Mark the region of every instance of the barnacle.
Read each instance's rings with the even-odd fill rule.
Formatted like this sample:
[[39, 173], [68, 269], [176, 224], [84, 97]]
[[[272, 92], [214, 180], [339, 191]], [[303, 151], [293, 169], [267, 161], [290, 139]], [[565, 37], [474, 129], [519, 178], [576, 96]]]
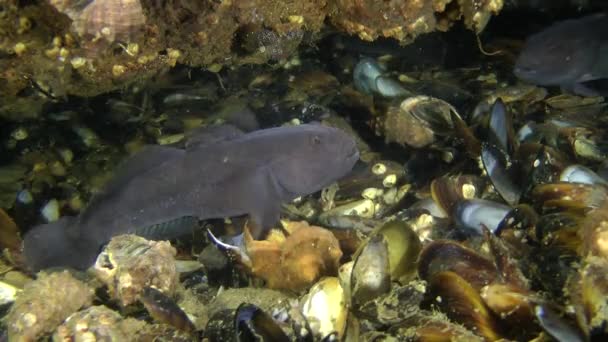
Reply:
[[75, 32], [82, 37], [89, 36], [95, 39], [103, 38], [109, 42], [120, 41], [129, 41], [142, 34], [142, 28], [145, 23], [145, 18], [140, 0], [93, 0], [84, 7], [80, 7], [78, 1], [68, 0], [50, 0], [51, 4], [61, 12], [65, 13], [72, 21], [72, 27]]

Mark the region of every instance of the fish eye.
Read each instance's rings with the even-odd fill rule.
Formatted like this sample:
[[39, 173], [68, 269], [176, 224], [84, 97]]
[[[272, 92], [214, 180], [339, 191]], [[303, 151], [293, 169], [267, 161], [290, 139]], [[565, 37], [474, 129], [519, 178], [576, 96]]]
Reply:
[[311, 138], [311, 143], [314, 145], [319, 145], [321, 142], [321, 138], [317, 135], [313, 135]]

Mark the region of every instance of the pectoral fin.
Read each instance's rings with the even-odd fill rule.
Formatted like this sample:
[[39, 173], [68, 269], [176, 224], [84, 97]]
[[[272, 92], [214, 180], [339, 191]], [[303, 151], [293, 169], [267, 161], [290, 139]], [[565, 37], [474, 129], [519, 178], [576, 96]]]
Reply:
[[251, 235], [256, 239], [262, 238], [266, 233], [270, 229], [279, 221], [281, 210], [281, 198], [280, 191], [281, 187], [274, 176], [270, 168], [263, 168], [257, 172], [249, 189], [256, 192], [250, 197], [251, 202], [248, 210], [250, 221], [247, 223], [251, 230]]

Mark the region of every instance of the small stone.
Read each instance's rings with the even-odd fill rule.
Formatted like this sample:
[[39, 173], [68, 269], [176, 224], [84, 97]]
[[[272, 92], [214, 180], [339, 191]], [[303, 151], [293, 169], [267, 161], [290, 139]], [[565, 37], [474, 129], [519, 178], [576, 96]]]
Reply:
[[82, 57], [75, 57], [70, 60], [70, 62], [71, 64], [74, 69], [78, 69], [85, 65], [86, 63], [86, 59]]
[[112, 74], [116, 77], [118, 77], [122, 75], [126, 72], [126, 67], [122, 65], [114, 65], [112, 69]]
[[14, 48], [14, 52], [19, 56], [23, 55], [27, 49], [26, 45], [24, 43], [18, 42], [20, 43], [15, 44]]

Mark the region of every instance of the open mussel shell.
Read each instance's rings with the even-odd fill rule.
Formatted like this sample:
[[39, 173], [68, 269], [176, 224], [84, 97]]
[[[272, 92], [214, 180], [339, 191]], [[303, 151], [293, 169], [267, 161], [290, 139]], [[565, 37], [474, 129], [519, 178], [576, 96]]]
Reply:
[[453, 116], [459, 117], [459, 115], [454, 107], [450, 104], [443, 100], [428, 96], [420, 95], [406, 98], [398, 105], [393, 104], [388, 106], [384, 114], [384, 122], [382, 126], [382, 130], [387, 142], [392, 142], [417, 148], [421, 148], [429, 145], [435, 142], [438, 135], [444, 137], [454, 133], [454, 129]]
[[413, 278], [416, 271], [417, 259], [422, 247], [419, 237], [409, 225], [403, 221], [397, 220], [386, 222], [378, 229], [377, 234], [382, 236], [387, 243], [389, 263], [389, 269], [391, 280], [404, 284]]
[[513, 205], [518, 204], [522, 191], [520, 187], [514, 180], [513, 169], [508, 167], [509, 163], [507, 155], [500, 149], [492, 145], [484, 144], [481, 150], [481, 158], [485, 171], [492, 183], [494, 187], [501, 196], [508, 204]]
[[428, 96], [414, 96], [403, 101], [400, 106], [402, 111], [410, 113], [416, 118], [431, 127], [434, 133], [442, 135], [449, 134], [453, 132], [452, 112], [458, 116], [457, 111], [451, 104], [441, 99]]
[[247, 303], [243, 303], [235, 310], [227, 309], [219, 311], [211, 317], [206, 327], [204, 337], [211, 341], [237, 341], [241, 342], [264, 341], [273, 341], [286, 342], [291, 341], [282, 329], [273, 318], [258, 307], [252, 304]]
[[315, 338], [329, 340], [330, 336], [335, 336], [340, 340], [344, 334], [347, 324], [348, 312], [346, 300], [346, 295], [339, 279], [335, 277], [326, 277], [316, 283], [302, 299], [300, 305], [301, 311], [305, 318], [309, 327]]
[[[381, 225], [372, 232], [369, 237], [354, 255], [354, 261], [348, 285], [352, 299], [355, 305], [363, 304], [389, 291], [392, 281], [405, 284], [415, 276], [417, 259], [421, 249], [421, 243], [419, 237], [405, 221], [393, 220]], [[341, 272], [347, 274], [346, 269], [343, 265]]]
[[391, 284], [388, 246], [382, 235], [375, 235], [368, 240], [357, 255], [354, 262], [350, 280], [351, 290], [350, 292], [352, 304], [356, 306], [361, 305], [377, 297], [386, 293], [390, 290]]
[[479, 199], [472, 199], [468, 200], [463, 200], [455, 204], [453, 216], [457, 225], [467, 232], [477, 234], [483, 233], [483, 229], [487, 229], [494, 233], [499, 229], [512, 209], [511, 207], [496, 202]]

